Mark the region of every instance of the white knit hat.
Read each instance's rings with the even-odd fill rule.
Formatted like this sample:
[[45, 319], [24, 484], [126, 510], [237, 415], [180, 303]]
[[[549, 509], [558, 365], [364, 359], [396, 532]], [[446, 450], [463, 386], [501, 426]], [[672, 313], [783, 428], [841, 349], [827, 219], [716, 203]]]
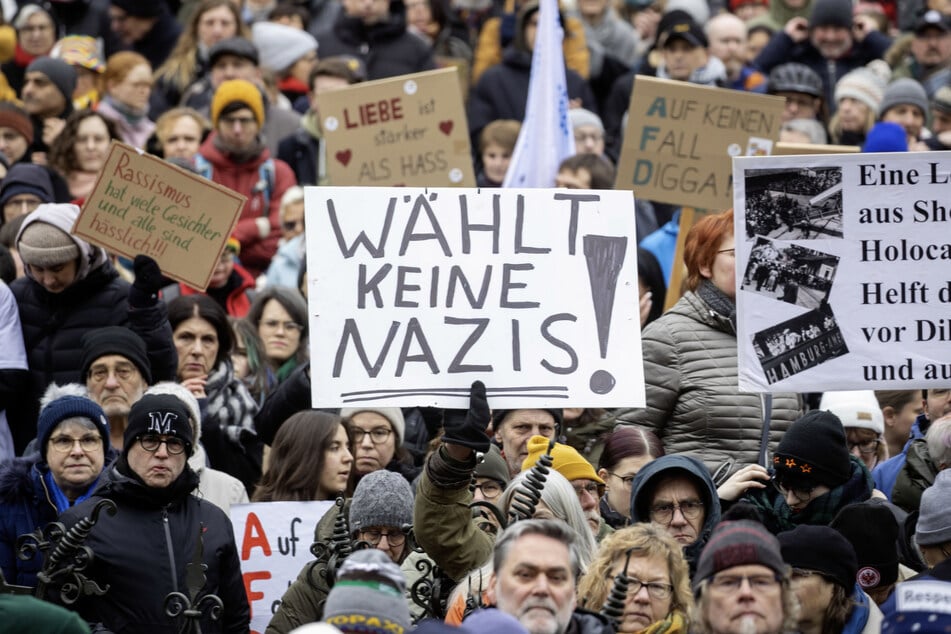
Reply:
[[317, 51], [318, 43], [314, 36], [303, 30], [277, 23], [264, 21], [255, 23], [252, 27], [252, 41], [259, 53], [260, 66], [279, 73], [288, 69], [297, 61], [312, 51]]
[[850, 97], [866, 105], [876, 116], [879, 111], [879, 106], [884, 96], [886, 81], [877, 73], [865, 67], [860, 67], [846, 74], [837, 82], [835, 87], [834, 98], [837, 104], [843, 98]]
[[871, 430], [880, 435], [884, 433], [884, 418], [880, 407], [873, 391], [868, 390], [860, 391], [846, 391], [824, 392], [820, 402], [819, 409], [829, 411], [838, 416], [845, 428], [862, 428]]

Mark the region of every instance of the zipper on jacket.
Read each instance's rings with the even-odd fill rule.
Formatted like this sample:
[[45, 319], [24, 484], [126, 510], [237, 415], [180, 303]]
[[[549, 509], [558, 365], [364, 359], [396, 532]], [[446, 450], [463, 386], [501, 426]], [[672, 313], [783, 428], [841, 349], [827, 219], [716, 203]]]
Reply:
[[174, 554], [168, 519], [168, 506], [164, 506], [162, 512], [163, 524], [165, 535], [167, 549], [172, 575], [173, 591], [178, 592], [177, 581], [177, 572], [174, 558]]

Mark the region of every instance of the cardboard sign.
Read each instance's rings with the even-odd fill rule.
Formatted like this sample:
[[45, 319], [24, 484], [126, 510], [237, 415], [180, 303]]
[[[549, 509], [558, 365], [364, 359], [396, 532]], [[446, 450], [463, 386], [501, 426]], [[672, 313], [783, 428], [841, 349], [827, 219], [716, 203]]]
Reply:
[[633, 189], [639, 198], [702, 209], [725, 210], [733, 204], [731, 156], [768, 156], [779, 137], [785, 100], [777, 97], [709, 87], [637, 75], [628, 110], [628, 120], [619, 162], [615, 187], [619, 189]]
[[951, 275], [947, 272], [951, 256], [951, 205], [947, 202], [951, 176], [951, 152], [801, 156], [735, 159], [735, 216], [739, 375], [741, 392], [900, 389], [946, 387], [951, 381], [948, 347], [951, 340]]
[[246, 593], [251, 611], [251, 633], [261, 634], [279, 607], [281, 598], [306, 564], [315, 559], [310, 551], [316, 524], [333, 505], [330, 501], [314, 502], [266, 502], [232, 505], [230, 511]]
[[155, 259], [164, 274], [198, 289], [205, 289], [246, 201], [245, 196], [120, 142], [113, 141], [106, 161], [73, 229], [73, 233], [109, 251], [131, 258], [138, 254], [145, 254]]
[[776, 156], [797, 155], [828, 154], [858, 153], [862, 150], [859, 146], [845, 145], [814, 144], [783, 142], [779, 142], [774, 145], [772, 155]]
[[491, 407], [643, 406], [644, 394], [639, 322], [634, 201], [629, 192], [537, 189], [401, 189], [320, 187], [305, 189], [313, 402], [316, 407], [350, 406], [356, 403], [398, 406], [427, 405], [467, 409], [470, 384], [478, 378], [486, 384]]
[[444, 186], [471, 187], [475, 185], [467, 124], [457, 71], [453, 68], [436, 70], [363, 83], [321, 95], [320, 109], [327, 148], [328, 177], [332, 185], [387, 186]]

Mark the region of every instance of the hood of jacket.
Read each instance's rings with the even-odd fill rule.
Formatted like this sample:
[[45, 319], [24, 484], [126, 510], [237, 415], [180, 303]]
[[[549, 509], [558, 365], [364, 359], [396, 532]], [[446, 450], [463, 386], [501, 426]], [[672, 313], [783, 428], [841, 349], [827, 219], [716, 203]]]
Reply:
[[45, 471], [49, 469], [36, 453], [29, 456], [16, 458], [6, 464], [5, 468], [0, 471], [0, 503], [13, 503], [34, 495]]
[[[106, 263], [108, 258], [104, 249], [94, 246], [71, 233], [73, 225], [79, 214], [79, 208], [74, 206], [60, 205], [53, 205], [49, 206], [42, 206], [28, 215], [22, 224], [17, 235], [16, 240], [17, 244], [25, 229], [34, 222], [44, 222], [54, 226], [66, 233], [76, 245], [80, 252], [79, 265], [77, 271], [76, 282], [86, 278], [90, 272]], [[26, 276], [36, 281], [32, 275], [29, 267], [24, 267]]]
[[695, 561], [715, 526], [720, 520], [721, 510], [715, 485], [705, 465], [693, 457], [682, 455], [667, 455], [650, 462], [639, 472], [632, 483], [631, 504], [631, 523], [650, 522], [649, 507], [655, 484], [660, 477], [682, 474], [690, 477], [697, 487], [704, 503], [705, 518], [696, 542], [684, 548], [685, 555], [689, 561]]

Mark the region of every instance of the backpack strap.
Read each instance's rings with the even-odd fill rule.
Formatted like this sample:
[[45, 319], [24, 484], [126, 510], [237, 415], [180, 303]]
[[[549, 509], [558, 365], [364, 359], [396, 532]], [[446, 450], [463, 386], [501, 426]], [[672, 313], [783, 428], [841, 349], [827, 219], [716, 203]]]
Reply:
[[194, 164], [196, 172], [201, 176], [209, 180], [213, 180], [213, 166], [205, 157], [200, 154], [196, 154], [194, 158]]
[[276, 174], [276, 168], [273, 158], [269, 158], [259, 166], [259, 181], [254, 190], [262, 193], [263, 201], [262, 216], [268, 217], [271, 198], [275, 186]]

